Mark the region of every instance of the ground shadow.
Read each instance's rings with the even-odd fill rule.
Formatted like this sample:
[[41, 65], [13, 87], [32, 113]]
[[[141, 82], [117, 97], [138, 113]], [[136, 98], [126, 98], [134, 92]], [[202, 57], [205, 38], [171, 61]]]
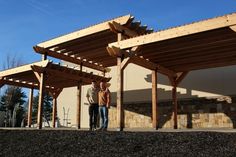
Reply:
[[[193, 114], [195, 115], [200, 113], [202, 114], [209, 113], [207, 114], [214, 113], [223, 113], [230, 118], [231, 121], [233, 125], [233, 128], [236, 128], [236, 97], [235, 95], [233, 96], [228, 96], [231, 97], [232, 102], [230, 103], [225, 100], [220, 100], [219, 102], [218, 98], [199, 98], [197, 97], [185, 98], [178, 99], [178, 115], [186, 115], [187, 117], [187, 128], [191, 128], [193, 127]], [[151, 93], [151, 89], [142, 89], [144, 90], [140, 90], [126, 91], [124, 93], [124, 109], [128, 111], [134, 112], [138, 114], [147, 116], [152, 118], [152, 112], [151, 97], [150, 99]], [[159, 128], [163, 128], [167, 121], [171, 120], [172, 114], [172, 101], [171, 99], [161, 100], [158, 101], [159, 111]], [[158, 92], [162, 93], [162, 95], [166, 95], [170, 96], [171, 95], [171, 91], [166, 91], [162, 89], [158, 89]], [[113, 101], [114, 100], [116, 100], [116, 94], [114, 91], [113, 93], [111, 93]], [[146, 98], [150, 100], [148, 101], [137, 101], [139, 100], [143, 100], [143, 97], [148, 97]], [[115, 107], [116, 107], [116, 103], [114, 102], [111, 104]], [[179, 92], [178, 95], [182, 95]], [[188, 95], [185, 94], [186, 96], [187, 97]]]

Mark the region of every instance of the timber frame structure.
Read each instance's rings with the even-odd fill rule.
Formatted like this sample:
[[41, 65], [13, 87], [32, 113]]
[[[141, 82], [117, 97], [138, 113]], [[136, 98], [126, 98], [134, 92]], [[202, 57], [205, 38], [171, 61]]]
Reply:
[[81, 68], [75, 67], [60, 66], [59, 64], [55, 64], [48, 60], [42, 61], [17, 67], [0, 72], [0, 87], [4, 85], [4, 84], [22, 87], [29, 88], [30, 90], [29, 94], [28, 117], [28, 122], [27, 126], [30, 127], [32, 122], [32, 113], [33, 91], [35, 89], [39, 89], [38, 115], [37, 118], [37, 126], [40, 130], [42, 127], [42, 121], [43, 101], [44, 93], [47, 92], [53, 97], [53, 110], [52, 123], [53, 127], [55, 127], [57, 111], [57, 98], [63, 89], [64, 88], [77, 86], [79, 91], [78, 96], [77, 112], [78, 116], [77, 123], [77, 127], [80, 128], [80, 118], [81, 94], [80, 96], [81, 90], [81, 86], [89, 84], [93, 81], [104, 81], [106, 82], [110, 80], [110, 78], [106, 78], [103, 76], [95, 75], [92, 73], [84, 72]]
[[[195, 70], [226, 66], [232, 65], [236, 65], [236, 13], [226, 15], [190, 24], [155, 32], [146, 26], [142, 26], [140, 22], [135, 22], [133, 16], [129, 15], [123, 16], [80, 30], [38, 44], [33, 47], [36, 52], [41, 54], [43, 61], [49, 56], [102, 72], [104, 77], [110, 66], [117, 66], [117, 126], [118, 130], [123, 130], [124, 126], [123, 90], [124, 80], [124, 70], [129, 63], [137, 64], [152, 71], [152, 112], [153, 128], [158, 129], [158, 121], [157, 81], [157, 73], [162, 73], [168, 77], [173, 88], [172, 90], [174, 129], [178, 128], [177, 116], [178, 110], [176, 88], [190, 71]], [[40, 89], [44, 88], [54, 92], [54, 88], [50, 86], [44, 86], [45, 76], [43, 70], [38, 67], [31, 69], [40, 83], [36, 87]], [[79, 129], [80, 119], [80, 113], [81, 86], [76, 76], [76, 81], [69, 86], [78, 84], [78, 108], [77, 123]], [[99, 80], [109, 81], [110, 78], [101, 77], [97, 76]], [[5, 83], [6, 79], [0, 75], [1, 80], [0, 85]], [[38, 64], [44, 64], [45, 61]], [[52, 73], [53, 76], [58, 73]], [[57, 81], [63, 82], [61, 79]]]

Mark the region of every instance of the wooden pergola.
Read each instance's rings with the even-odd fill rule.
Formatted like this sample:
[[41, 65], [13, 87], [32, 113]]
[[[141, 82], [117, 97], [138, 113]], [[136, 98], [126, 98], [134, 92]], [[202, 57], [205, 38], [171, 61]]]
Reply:
[[152, 110], [153, 128], [158, 129], [158, 123], [157, 82], [157, 72], [164, 74], [168, 77], [173, 87], [172, 93], [173, 103], [174, 128], [177, 129], [177, 100], [176, 89], [179, 84], [190, 71], [195, 70], [234, 65], [236, 64], [236, 55], [234, 51], [236, 50], [236, 13], [227, 15], [223, 16], [173, 28], [156, 32], [147, 29], [147, 26], [142, 26], [140, 22], [135, 22], [133, 16], [129, 15], [120, 17], [80, 30], [40, 43], [34, 46], [34, 50], [42, 55], [43, 60], [49, 56], [73, 63], [103, 72], [104, 74], [108, 71], [107, 67], [113, 66], [117, 66], [117, 125], [119, 130], [123, 130], [124, 126], [123, 91], [123, 83], [124, 85], [123, 74], [124, 70], [129, 63], [133, 63], [152, 70]]
[[[49, 56], [80, 65], [103, 72], [104, 74], [108, 71], [108, 67], [118, 65], [118, 69], [120, 69], [120, 64], [121, 60], [110, 56], [107, 52], [107, 48], [108, 44], [116, 41], [120, 41], [124, 39], [133, 38], [133, 37], [151, 33], [154, 30], [148, 29], [146, 25], [142, 26], [139, 21], [134, 21], [134, 17], [130, 15], [125, 15], [127, 16], [122, 16], [84, 29], [76, 31], [66, 35], [55, 38], [51, 40], [40, 43], [34, 46], [34, 50], [38, 53], [42, 54], [44, 59], [45, 56]], [[123, 83], [121, 83], [118, 80], [117, 105], [117, 114], [118, 126], [121, 131], [124, 125], [123, 122], [121, 125], [121, 117], [123, 117], [123, 113], [120, 111], [123, 111], [122, 104]], [[133, 50], [138, 52], [138, 47], [134, 47]], [[120, 70], [117, 71], [119, 76], [123, 75], [123, 73], [120, 73]], [[125, 65], [122, 67], [125, 68]]]
[[[236, 65], [236, 13], [231, 14], [185, 25], [140, 36], [129, 39], [123, 40], [109, 44], [107, 48], [110, 55], [117, 59], [117, 63], [119, 72], [118, 87], [118, 92], [121, 93], [119, 98], [120, 104], [122, 104], [123, 80], [123, 75], [122, 71], [127, 63], [134, 63], [148, 69], [152, 70], [152, 109], [153, 127], [158, 128], [158, 117], [157, 94], [157, 72], [160, 72], [168, 77], [173, 87], [172, 91], [173, 103], [174, 129], [177, 129], [177, 102], [176, 89], [179, 84], [190, 71], [211, 68], [234, 65]], [[123, 124], [123, 116], [120, 119], [120, 128]], [[122, 112], [122, 109], [118, 109]]]
[[48, 60], [38, 62], [10, 69], [0, 72], [0, 88], [5, 84], [10, 85], [28, 88], [30, 88], [29, 98], [28, 115], [28, 127], [30, 127], [32, 122], [32, 113], [33, 91], [35, 89], [39, 89], [39, 97], [38, 108], [37, 125], [40, 130], [42, 127], [42, 121], [43, 99], [45, 91], [49, 92], [53, 98], [53, 127], [55, 127], [56, 118], [57, 112], [57, 98], [63, 89], [69, 87], [78, 87], [77, 100], [77, 127], [80, 128], [81, 102], [81, 86], [91, 84], [92, 81], [109, 81], [110, 79], [103, 76], [95, 75], [96, 74], [86, 72], [82, 70], [82, 67], [75, 67], [71, 68], [67, 66], [62, 66], [53, 63]]
[[117, 65], [117, 124], [120, 131], [124, 128], [123, 90], [123, 72], [125, 68], [130, 62], [152, 70], [152, 110], [153, 128], [158, 129], [157, 82], [157, 71], [168, 77], [173, 87], [172, 93], [173, 103], [174, 128], [177, 128], [177, 102], [176, 89], [179, 83], [182, 81], [189, 71], [208, 68], [232, 65], [236, 64], [236, 56], [234, 51], [236, 50], [236, 36], [235, 32], [236, 28], [236, 13], [194, 23], [157, 32], [152, 33], [152, 30], [147, 29], [147, 26], [141, 26], [141, 22], [135, 22], [133, 17], [128, 15], [113, 19], [75, 32], [46, 41], [34, 46], [34, 50], [39, 53], [57, 58], [94, 69], [106, 73], [107, 67]]

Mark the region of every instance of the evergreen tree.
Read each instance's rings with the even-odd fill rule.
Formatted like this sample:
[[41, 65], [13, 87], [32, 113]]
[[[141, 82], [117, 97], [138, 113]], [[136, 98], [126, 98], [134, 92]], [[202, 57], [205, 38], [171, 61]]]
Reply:
[[[47, 93], [44, 95], [43, 104], [43, 116], [44, 116], [48, 119], [46, 120], [51, 120], [52, 118], [52, 102], [53, 98]], [[37, 119], [38, 108], [39, 94], [39, 93], [35, 96], [34, 96], [32, 108], [32, 115], [33, 123], [36, 123]]]
[[[5, 122], [7, 127], [12, 126], [20, 127], [21, 126], [21, 122], [24, 118], [25, 111], [23, 106], [25, 102], [26, 95], [25, 94], [22, 90], [22, 88], [12, 86], [8, 86], [5, 90], [5, 91], [0, 100], [0, 110], [5, 111], [6, 111], [6, 120]], [[15, 119], [14, 124], [12, 123], [13, 117], [13, 115], [15, 115]]]
[[[24, 119], [25, 115], [25, 110], [24, 105], [26, 96], [22, 89], [23, 88], [11, 86], [6, 86], [4, 89], [4, 91], [0, 99], [0, 110], [4, 111], [6, 112], [5, 121], [5, 126], [21, 126], [21, 121]], [[6, 58], [4, 63], [3, 64], [3, 69], [8, 69], [20, 66], [23, 63], [21, 59], [23, 59], [11, 54], [6, 54]], [[13, 121], [14, 123], [14, 124], [12, 123]]]

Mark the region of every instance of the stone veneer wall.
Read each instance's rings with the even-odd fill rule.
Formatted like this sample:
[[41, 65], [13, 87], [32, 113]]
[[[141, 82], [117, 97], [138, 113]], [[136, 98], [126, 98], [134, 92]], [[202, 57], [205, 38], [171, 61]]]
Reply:
[[[178, 101], [178, 128], [236, 128], [236, 96], [231, 96], [231, 102], [221, 101], [215, 98], [213, 99], [200, 98], [185, 100], [187, 99]], [[151, 103], [150, 103], [128, 104], [124, 104], [125, 111], [124, 116], [125, 114], [125, 128], [152, 128], [151, 107]], [[172, 103], [171, 101], [166, 101], [164, 102], [159, 102], [159, 128], [173, 128]], [[117, 128], [116, 119], [116, 108], [114, 105], [109, 111], [109, 128]]]

